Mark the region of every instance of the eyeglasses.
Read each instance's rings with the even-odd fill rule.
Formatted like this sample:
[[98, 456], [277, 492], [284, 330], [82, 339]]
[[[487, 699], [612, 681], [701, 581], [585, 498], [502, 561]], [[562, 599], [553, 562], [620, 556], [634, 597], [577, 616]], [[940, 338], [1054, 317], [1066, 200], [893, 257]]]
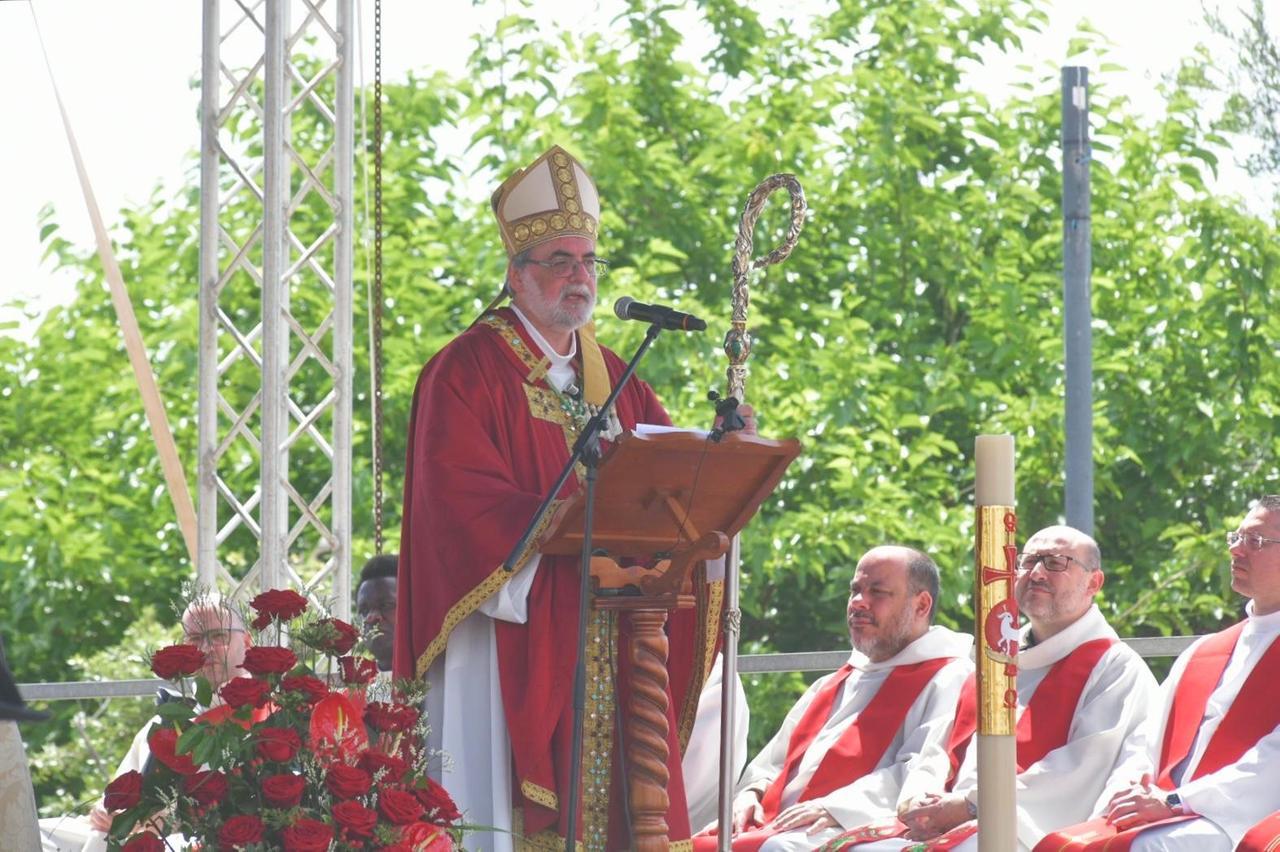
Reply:
[[1035, 554], [1026, 552], [1017, 554], [1017, 569], [1023, 573], [1030, 573], [1039, 563], [1048, 572], [1060, 573], [1067, 570], [1071, 563], [1075, 563], [1088, 570], [1084, 563], [1066, 554]]
[[1233, 531], [1226, 534], [1227, 543], [1229, 547], [1234, 547], [1242, 543], [1246, 543], [1249, 549], [1256, 551], [1260, 550], [1267, 544], [1280, 543], [1280, 539], [1270, 538], [1255, 534]]
[[229, 644], [232, 634], [246, 632], [238, 627], [228, 629], [217, 629], [196, 634], [188, 633], [184, 634], [185, 642], [198, 648], [206, 644], [210, 646]]
[[537, 265], [551, 271], [552, 275], [557, 278], [569, 278], [573, 273], [580, 263], [588, 277], [601, 278], [607, 275], [610, 262], [602, 258], [588, 257], [580, 260], [564, 257], [548, 261], [528, 260], [526, 264]]

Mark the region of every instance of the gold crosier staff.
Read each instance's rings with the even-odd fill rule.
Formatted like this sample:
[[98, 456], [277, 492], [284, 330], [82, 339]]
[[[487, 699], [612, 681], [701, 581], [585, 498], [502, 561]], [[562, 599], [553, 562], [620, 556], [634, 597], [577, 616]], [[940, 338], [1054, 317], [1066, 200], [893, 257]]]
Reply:
[[[749, 300], [748, 279], [750, 271], [785, 261], [794, 247], [804, 223], [807, 207], [802, 187], [793, 174], [772, 175], [756, 186], [749, 195], [740, 220], [732, 265], [733, 277], [731, 328], [725, 335], [724, 348], [730, 362], [727, 372], [728, 393], [740, 403], [745, 402], [746, 362], [751, 352], [751, 340], [746, 324]], [[730, 850], [733, 788], [736, 779], [732, 777], [733, 759], [733, 723], [736, 700], [738, 634], [740, 627], [738, 580], [740, 553], [739, 537], [734, 535], [726, 558], [724, 590], [721, 745], [718, 847], [723, 852]], [[783, 187], [790, 194], [791, 222], [784, 242], [764, 257], [752, 260], [754, 228], [769, 195]]]

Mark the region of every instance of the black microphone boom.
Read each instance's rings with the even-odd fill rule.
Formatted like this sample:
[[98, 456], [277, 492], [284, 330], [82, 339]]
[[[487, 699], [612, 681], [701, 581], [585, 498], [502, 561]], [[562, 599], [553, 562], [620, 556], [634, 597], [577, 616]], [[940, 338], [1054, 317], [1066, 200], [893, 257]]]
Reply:
[[636, 320], [658, 325], [665, 330], [702, 331], [706, 329], [706, 322], [694, 316], [665, 306], [640, 303], [628, 296], [623, 296], [614, 303], [614, 312], [622, 320]]

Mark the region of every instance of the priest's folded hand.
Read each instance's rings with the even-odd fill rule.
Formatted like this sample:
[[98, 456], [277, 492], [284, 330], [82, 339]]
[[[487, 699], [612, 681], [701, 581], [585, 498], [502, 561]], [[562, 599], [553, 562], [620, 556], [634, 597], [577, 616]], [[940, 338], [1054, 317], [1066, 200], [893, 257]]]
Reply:
[[930, 794], [914, 801], [898, 816], [908, 829], [908, 838], [914, 840], [927, 840], [937, 836], [973, 818], [967, 801], [963, 796], [955, 794], [940, 796]]
[[824, 807], [813, 802], [799, 802], [783, 810], [771, 825], [779, 831], [785, 831], [806, 828], [809, 834], [827, 828], [837, 827], [838, 823]]
[[1157, 790], [1150, 792], [1136, 792], [1115, 799], [1106, 816], [1106, 821], [1120, 831], [1179, 815], [1180, 811], [1170, 807], [1161, 791]]
[[761, 801], [761, 794], [753, 789], [747, 789], [735, 797], [733, 804], [733, 813], [732, 830], [735, 834], [763, 825], [764, 813]]

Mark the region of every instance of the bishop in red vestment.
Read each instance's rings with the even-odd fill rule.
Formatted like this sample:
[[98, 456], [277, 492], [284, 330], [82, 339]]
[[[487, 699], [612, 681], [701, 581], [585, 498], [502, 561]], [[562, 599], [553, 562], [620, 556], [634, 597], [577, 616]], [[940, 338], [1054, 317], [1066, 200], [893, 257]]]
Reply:
[[[427, 363], [417, 382], [410, 425], [401, 539], [394, 664], [396, 677], [426, 677], [430, 745], [445, 752], [437, 775], [450, 790], [469, 823], [503, 830], [471, 835], [467, 845], [492, 849], [560, 847], [566, 837], [579, 583], [577, 558], [542, 556], [532, 545], [511, 574], [500, 567], [561, 470], [587, 417], [601, 405], [626, 366], [621, 358], [596, 343], [590, 319], [604, 262], [594, 254], [600, 203], [593, 183], [578, 161], [557, 146], [502, 184], [492, 201], [510, 261], [504, 292], [512, 296], [513, 307], [489, 311]], [[592, 611], [588, 628], [588, 682], [578, 839], [588, 849], [616, 849], [630, 846], [621, 782], [621, 721], [614, 709], [627, 706], [631, 675], [625, 648], [626, 619], [613, 613]], [[697, 609], [674, 611], [669, 622], [669, 838], [677, 844], [690, 836], [680, 771], [680, 754], [693, 720], [700, 687], [714, 659], [719, 584], [699, 583]], [[641, 423], [669, 424], [669, 419], [649, 385], [633, 378], [616, 402], [608, 438]], [[558, 498], [567, 499], [579, 486], [572, 476]]]

